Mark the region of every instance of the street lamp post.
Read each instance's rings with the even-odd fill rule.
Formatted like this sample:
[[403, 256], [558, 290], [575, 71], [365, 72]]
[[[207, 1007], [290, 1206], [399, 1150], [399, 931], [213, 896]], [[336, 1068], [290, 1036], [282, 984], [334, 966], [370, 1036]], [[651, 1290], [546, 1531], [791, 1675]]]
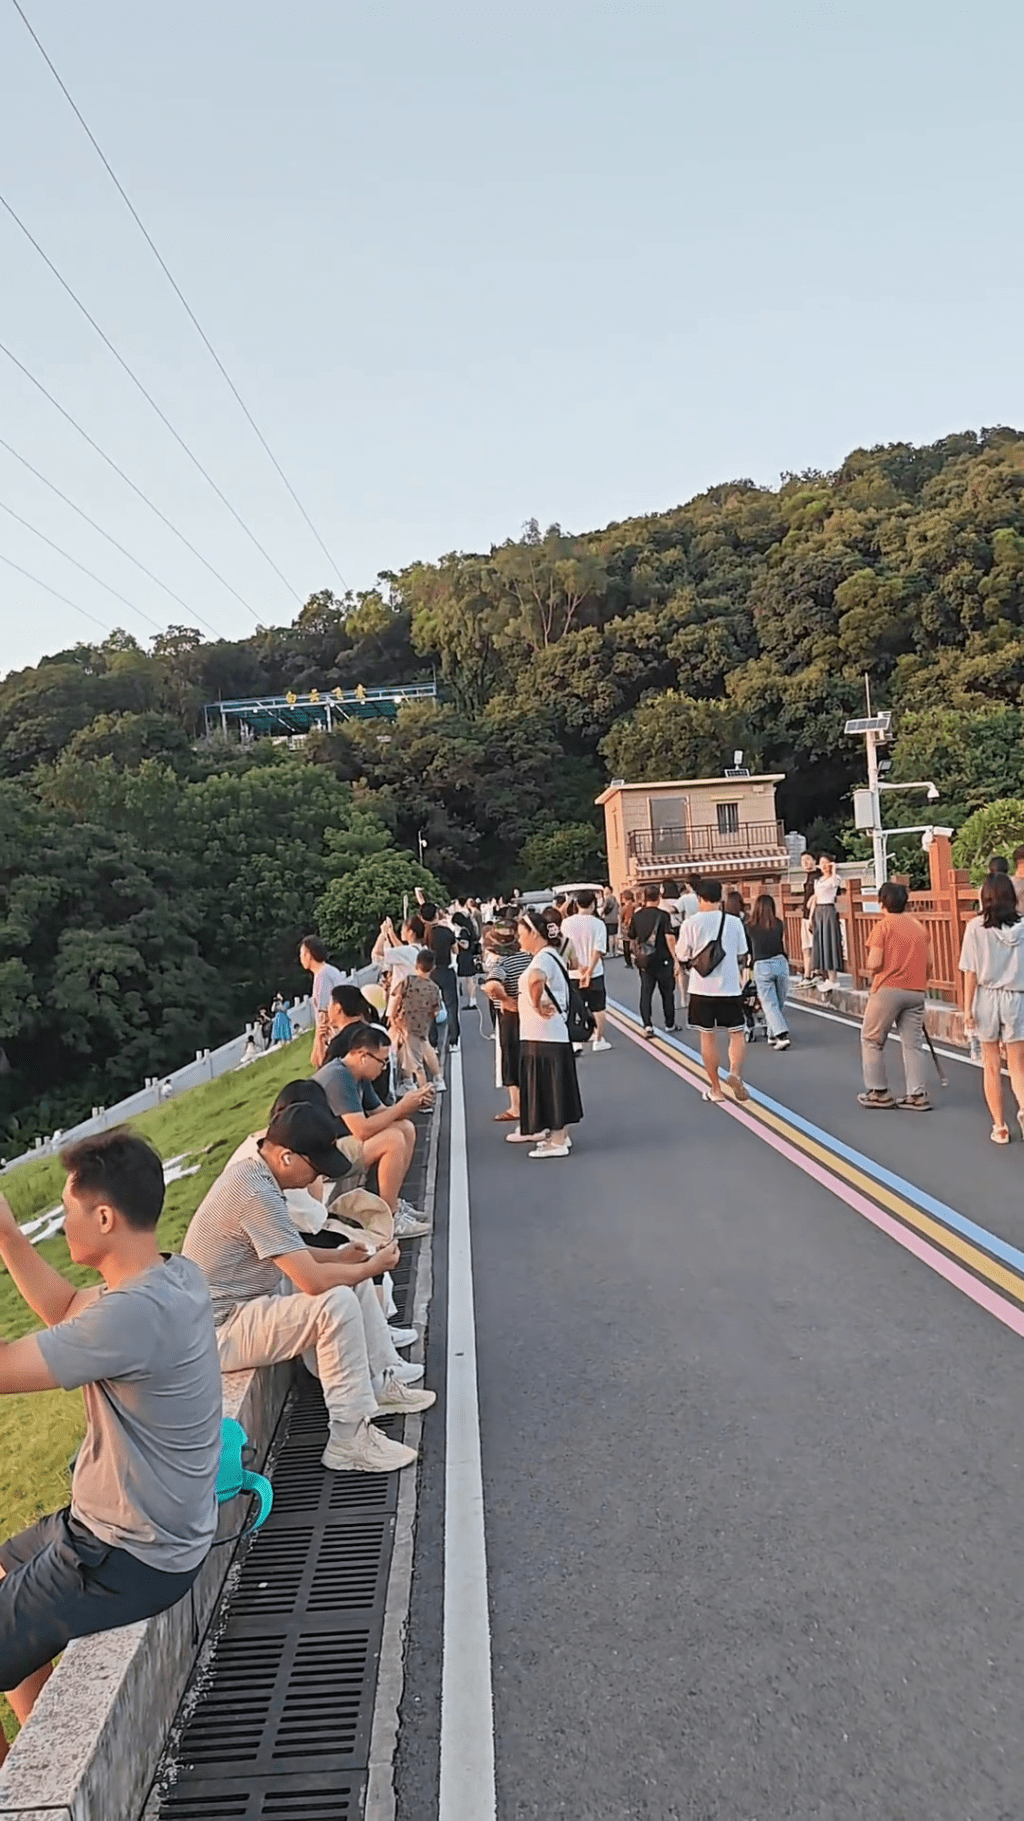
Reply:
[[939, 791], [932, 780], [920, 780], [896, 783], [881, 782], [879, 773], [878, 746], [888, 741], [891, 727], [891, 712], [884, 711], [846, 721], [844, 732], [848, 735], [862, 735], [865, 740], [868, 789], [854, 791], [854, 811], [855, 827], [871, 834], [875, 885], [876, 891], [887, 878], [887, 838], [893, 834], [919, 831], [928, 825], [919, 825], [912, 829], [884, 830], [881, 812], [881, 795], [882, 791], [925, 790], [929, 802], [938, 801]]

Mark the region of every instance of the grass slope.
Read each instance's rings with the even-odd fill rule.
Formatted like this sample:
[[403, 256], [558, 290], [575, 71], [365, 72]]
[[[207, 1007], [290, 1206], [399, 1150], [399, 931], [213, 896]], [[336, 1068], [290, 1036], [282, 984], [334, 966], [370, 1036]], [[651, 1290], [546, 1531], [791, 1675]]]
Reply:
[[[164, 1251], [178, 1250], [192, 1214], [239, 1141], [264, 1125], [273, 1099], [286, 1081], [308, 1074], [310, 1036], [306, 1033], [266, 1058], [187, 1093], [130, 1124], [151, 1142], [165, 1160], [190, 1152], [199, 1172], [169, 1184], [159, 1234]], [[0, 1537], [16, 1534], [44, 1513], [60, 1508], [69, 1498], [68, 1464], [85, 1430], [80, 1393], [55, 1391], [0, 1399]], [[65, 1174], [56, 1158], [23, 1165], [0, 1176], [0, 1187], [22, 1223], [59, 1205]], [[10, 1340], [41, 1325], [21, 1299], [6, 1270], [0, 1267], [0, 1338]], [[42, 1243], [40, 1253], [78, 1285], [96, 1280], [94, 1272], [72, 1265], [63, 1234]], [[17, 1728], [5, 1701], [0, 1715], [9, 1738]]]

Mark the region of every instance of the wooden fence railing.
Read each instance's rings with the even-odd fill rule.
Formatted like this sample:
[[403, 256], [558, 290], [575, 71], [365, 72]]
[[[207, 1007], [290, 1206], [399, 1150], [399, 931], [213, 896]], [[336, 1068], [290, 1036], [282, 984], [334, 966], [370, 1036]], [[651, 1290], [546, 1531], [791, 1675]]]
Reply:
[[[930, 996], [963, 1006], [963, 978], [958, 967], [964, 929], [978, 910], [978, 894], [967, 873], [953, 868], [949, 838], [936, 836], [929, 853], [931, 879], [928, 891], [911, 891], [907, 911], [927, 927], [931, 943]], [[865, 963], [878, 912], [873, 896], [866, 903], [860, 880], [848, 881], [838, 903], [845, 939], [848, 969], [857, 987], [866, 988], [870, 980]], [[787, 951], [794, 971], [802, 968], [801, 924], [802, 894], [787, 885], [783, 887], [781, 911], [786, 925]]]

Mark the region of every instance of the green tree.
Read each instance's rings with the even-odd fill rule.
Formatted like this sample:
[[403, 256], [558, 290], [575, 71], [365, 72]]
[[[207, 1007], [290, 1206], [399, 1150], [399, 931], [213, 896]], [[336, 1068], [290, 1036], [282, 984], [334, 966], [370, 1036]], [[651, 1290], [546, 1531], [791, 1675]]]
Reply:
[[517, 871], [517, 882], [526, 889], [542, 889], [562, 883], [607, 877], [607, 863], [603, 840], [594, 824], [574, 822], [556, 824], [529, 837], [521, 849]]
[[601, 750], [612, 773], [632, 782], [704, 777], [718, 774], [731, 764], [734, 749], [746, 749], [746, 733], [741, 716], [727, 704], [712, 700], [698, 700], [672, 690], [646, 698], [632, 714], [617, 722], [601, 743]]
[[445, 892], [438, 879], [403, 850], [391, 850], [359, 859], [345, 874], [333, 878], [315, 905], [315, 926], [333, 955], [353, 966], [365, 962], [385, 916], [390, 915], [399, 924], [405, 897], [413, 905], [417, 888], [421, 888], [429, 899], [440, 902]]
[[955, 866], [969, 869], [974, 883], [980, 883], [986, 872], [988, 859], [997, 853], [1009, 858], [1016, 846], [1024, 845], [1024, 798], [1006, 798], [992, 803], [970, 816], [958, 831], [953, 844], [953, 857]]

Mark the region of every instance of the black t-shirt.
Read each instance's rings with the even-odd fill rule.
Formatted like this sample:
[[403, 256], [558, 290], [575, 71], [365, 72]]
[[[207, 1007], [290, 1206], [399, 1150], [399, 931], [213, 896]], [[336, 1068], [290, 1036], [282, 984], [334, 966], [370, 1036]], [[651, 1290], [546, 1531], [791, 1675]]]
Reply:
[[666, 938], [671, 931], [671, 923], [668, 913], [655, 906], [645, 906], [634, 913], [629, 928], [629, 935], [635, 940], [655, 943], [652, 958], [655, 962], [671, 960]]
[[762, 927], [752, 924], [746, 924], [750, 956], [755, 962], [785, 955], [785, 924], [778, 919], [774, 924], [768, 927]]
[[447, 926], [438, 924], [431, 929], [428, 939], [428, 944], [435, 957], [435, 966], [450, 966], [452, 957], [458, 938], [457, 933]]

